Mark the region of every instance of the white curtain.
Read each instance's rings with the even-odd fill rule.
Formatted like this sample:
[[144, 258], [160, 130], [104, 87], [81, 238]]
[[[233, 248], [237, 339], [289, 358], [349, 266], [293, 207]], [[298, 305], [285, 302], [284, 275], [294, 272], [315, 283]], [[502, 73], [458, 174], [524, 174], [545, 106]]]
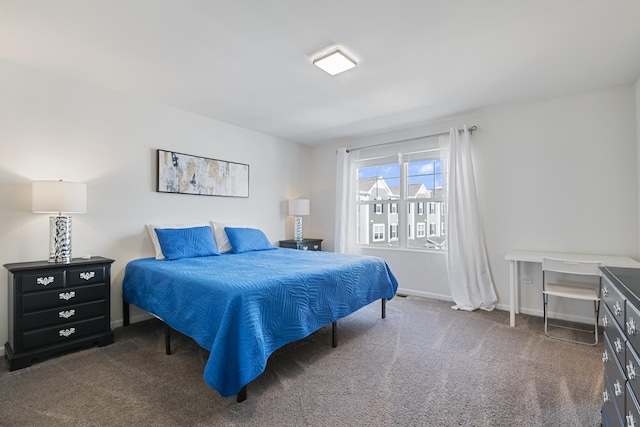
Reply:
[[356, 230], [355, 225], [351, 219], [355, 213], [356, 188], [355, 190], [356, 181], [355, 177], [356, 171], [355, 162], [358, 157], [357, 151], [349, 151], [345, 148], [340, 148], [337, 153], [336, 182], [336, 211], [335, 222], [334, 251], [341, 253], [353, 253], [356, 240]]
[[497, 300], [490, 272], [480, 218], [471, 152], [469, 133], [466, 126], [461, 134], [457, 128], [451, 128], [449, 138], [442, 138], [443, 144], [441, 148], [443, 169], [444, 167], [443, 188], [448, 201], [447, 223], [448, 227], [448, 248], [446, 258], [451, 294], [455, 304], [452, 308], [471, 311], [477, 309], [494, 310]]

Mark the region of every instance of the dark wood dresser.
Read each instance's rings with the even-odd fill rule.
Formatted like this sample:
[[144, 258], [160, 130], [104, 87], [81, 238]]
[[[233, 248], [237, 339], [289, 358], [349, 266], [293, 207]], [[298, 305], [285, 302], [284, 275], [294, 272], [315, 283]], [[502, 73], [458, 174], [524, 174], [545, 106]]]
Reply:
[[640, 406], [638, 398], [640, 393], [640, 269], [606, 267], [602, 267], [603, 276], [602, 299], [604, 303], [601, 309], [601, 318], [604, 329], [604, 338], [603, 361], [605, 366], [602, 414], [602, 426], [640, 426]]
[[43, 360], [52, 355], [79, 347], [104, 346], [114, 342], [114, 335], [110, 326], [110, 269], [114, 260], [101, 257], [92, 257], [88, 259], [75, 258], [69, 263], [53, 263], [42, 261], [4, 264], [9, 273], [8, 291], [9, 338], [5, 346], [5, 356], [9, 362], [9, 370], [15, 370], [29, 366], [35, 361]]
[[323, 239], [308, 238], [304, 238], [301, 240], [283, 240], [279, 241], [279, 246], [285, 248], [289, 248], [303, 250], [317, 251], [321, 251], [321, 243]]

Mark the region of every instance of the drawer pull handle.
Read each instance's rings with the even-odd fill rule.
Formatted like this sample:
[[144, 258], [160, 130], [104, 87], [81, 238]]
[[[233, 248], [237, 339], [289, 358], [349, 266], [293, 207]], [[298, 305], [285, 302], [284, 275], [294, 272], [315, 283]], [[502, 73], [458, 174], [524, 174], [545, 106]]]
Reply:
[[606, 363], [607, 361], [608, 363], [609, 357], [608, 352], [605, 348], [605, 352], [604, 350], [602, 357], [602, 361]]
[[626, 323], [627, 327], [627, 331], [629, 335], [635, 335], [636, 329], [635, 320], [634, 322], [633, 318], [629, 318], [629, 319]]
[[622, 395], [622, 388], [618, 380], [617, 379], [614, 385], [614, 392], [616, 396], [618, 396]]
[[308, 246], [303, 246], [302, 249], [304, 250], [308, 250]]
[[93, 271], [89, 271], [91, 272], [83, 272], [79, 274], [79, 277], [87, 281], [95, 277], [95, 272]]
[[63, 311], [59, 312], [59, 317], [67, 319], [75, 315], [75, 310], [73, 309], [71, 310]]
[[609, 401], [609, 397], [608, 392], [609, 391], [605, 390], [603, 392], [603, 399], [604, 403], [610, 402]]
[[619, 301], [616, 301], [613, 308], [614, 308], [614, 313], [617, 317], [618, 316], [622, 313], [622, 309], [620, 305]]
[[317, 250], [318, 250], [319, 246], [320, 245], [314, 245], [314, 249]]
[[59, 294], [59, 299], [61, 300], [65, 300], [67, 301], [75, 297], [75, 292], [73, 291], [70, 292], [62, 293]]
[[41, 285], [46, 286], [54, 282], [55, 278], [53, 276], [49, 276], [47, 277], [39, 277], [36, 279], [36, 283]]
[[66, 337], [68, 337], [75, 333], [75, 328], [67, 328], [69, 329], [64, 329], [59, 331], [59, 336]]
[[635, 368], [632, 361], [631, 360], [627, 366], [626, 367], [629, 380], [630, 379], [635, 379], [636, 377], [636, 373]]
[[606, 315], [604, 315], [602, 319], [602, 321], [603, 327], [607, 327], [608, 325], [608, 319]]
[[616, 353], [620, 353], [622, 350], [622, 343], [620, 339], [620, 337], [617, 337], [614, 343], [614, 348], [616, 352]]
[[607, 287], [603, 287], [602, 290], [602, 294], [604, 297], [608, 297], [609, 295], [609, 291]]
[[627, 426], [628, 427], [635, 427], [635, 421], [633, 415], [633, 414], [630, 410], [629, 415], [626, 416]]

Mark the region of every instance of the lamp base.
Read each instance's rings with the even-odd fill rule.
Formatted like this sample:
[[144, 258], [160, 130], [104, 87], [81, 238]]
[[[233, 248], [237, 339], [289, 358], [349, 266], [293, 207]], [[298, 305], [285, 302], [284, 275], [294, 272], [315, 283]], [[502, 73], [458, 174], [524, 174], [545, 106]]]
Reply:
[[50, 219], [49, 254], [48, 262], [70, 263], [72, 258], [71, 253], [71, 216], [51, 216]]
[[303, 240], [303, 232], [302, 221], [302, 217], [298, 216], [296, 217], [295, 218], [295, 235], [294, 240], [299, 241]]

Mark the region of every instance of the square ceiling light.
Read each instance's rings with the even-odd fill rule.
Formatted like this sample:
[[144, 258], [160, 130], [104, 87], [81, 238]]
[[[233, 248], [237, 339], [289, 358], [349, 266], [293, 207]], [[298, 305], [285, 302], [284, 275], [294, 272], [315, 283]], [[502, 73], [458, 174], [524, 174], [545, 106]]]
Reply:
[[355, 67], [357, 64], [343, 53], [340, 49], [336, 49], [313, 60], [313, 64], [317, 66], [330, 75], [335, 75]]

